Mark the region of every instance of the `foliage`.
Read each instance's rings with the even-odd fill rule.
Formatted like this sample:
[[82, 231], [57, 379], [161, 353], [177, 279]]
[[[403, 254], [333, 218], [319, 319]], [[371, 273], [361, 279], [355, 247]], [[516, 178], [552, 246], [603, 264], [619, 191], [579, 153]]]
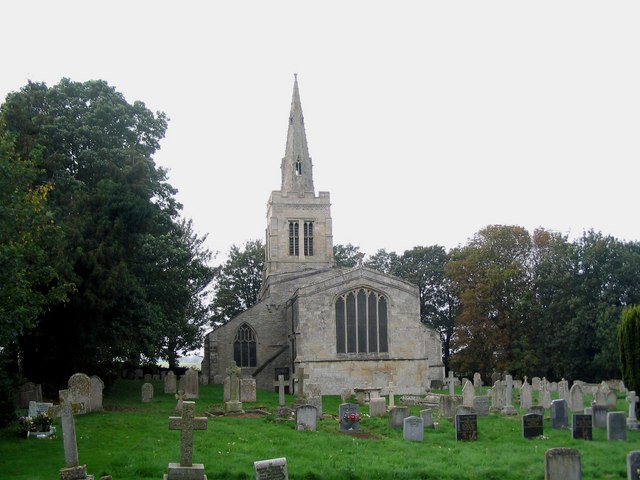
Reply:
[[334, 257], [337, 266], [340, 267], [352, 268], [358, 265], [364, 257], [364, 254], [360, 252], [359, 246], [355, 246], [350, 243], [345, 245], [339, 244], [334, 245], [333, 249]]
[[226, 323], [237, 315], [243, 312], [255, 304], [261, 287], [265, 256], [263, 243], [259, 240], [246, 241], [242, 249], [234, 244], [230, 249], [227, 261], [217, 269], [212, 306], [212, 319], [214, 326]]
[[618, 328], [618, 340], [622, 378], [625, 384], [628, 389], [640, 393], [640, 305], [634, 305], [628, 307], [623, 310]]
[[379, 249], [376, 253], [368, 257], [364, 263], [369, 268], [388, 274], [393, 274], [401, 258], [394, 252], [388, 252], [384, 249]]

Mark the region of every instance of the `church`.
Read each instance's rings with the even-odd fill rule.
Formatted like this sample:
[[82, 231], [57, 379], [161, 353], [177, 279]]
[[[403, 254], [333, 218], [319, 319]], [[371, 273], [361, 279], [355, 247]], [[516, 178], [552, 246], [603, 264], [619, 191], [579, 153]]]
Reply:
[[201, 369], [203, 383], [222, 383], [232, 360], [241, 368], [242, 376], [253, 376], [258, 388], [273, 389], [273, 384], [280, 374], [290, 381], [302, 366], [307, 381], [320, 384], [323, 394], [339, 394], [346, 389], [385, 387], [392, 381], [398, 394], [424, 394], [432, 380], [443, 380], [444, 372], [439, 335], [420, 321], [418, 287], [401, 279], [361, 266], [346, 268], [336, 266], [334, 259], [330, 195], [324, 191], [315, 192], [312, 161], [309, 154], [297, 78], [294, 83], [284, 158], [281, 163], [281, 189], [272, 192], [268, 201], [263, 284], [255, 305], [206, 335]]

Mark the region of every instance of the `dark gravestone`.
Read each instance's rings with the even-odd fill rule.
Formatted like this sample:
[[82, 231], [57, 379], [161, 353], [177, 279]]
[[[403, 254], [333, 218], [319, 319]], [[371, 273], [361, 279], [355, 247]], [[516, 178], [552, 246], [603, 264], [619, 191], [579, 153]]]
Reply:
[[461, 414], [455, 416], [455, 422], [456, 440], [473, 441], [477, 439], [478, 430], [477, 429], [477, 415], [473, 414]]
[[396, 407], [390, 411], [389, 416], [389, 428], [403, 428], [404, 424], [404, 419], [410, 416], [410, 411], [409, 407], [402, 406], [400, 407]]
[[624, 412], [609, 412], [607, 416], [607, 440], [627, 440], [626, 420], [626, 416]]
[[522, 430], [523, 438], [536, 438], [543, 435], [543, 416], [539, 414], [530, 413], [522, 416]]
[[339, 405], [340, 431], [351, 431], [349, 430], [358, 431], [360, 428], [359, 420], [360, 422], [359, 406], [358, 404], [345, 403]]
[[556, 399], [551, 402], [550, 412], [551, 424], [552, 428], [558, 429], [568, 427], [568, 404], [566, 400], [562, 399]]
[[627, 458], [627, 476], [628, 480], [640, 480], [640, 451], [633, 451], [628, 453]]
[[572, 438], [575, 439], [592, 440], [592, 416], [587, 414], [574, 414], [572, 418]]

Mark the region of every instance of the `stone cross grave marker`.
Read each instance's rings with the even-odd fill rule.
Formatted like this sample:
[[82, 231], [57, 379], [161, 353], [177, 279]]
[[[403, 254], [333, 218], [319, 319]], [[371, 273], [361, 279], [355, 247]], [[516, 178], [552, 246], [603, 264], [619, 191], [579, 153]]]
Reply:
[[395, 408], [395, 386], [393, 382], [389, 382], [388, 387], [389, 407], [391, 409]]
[[239, 400], [239, 385], [238, 376], [241, 371], [241, 369], [237, 366], [235, 361], [232, 361], [230, 366], [226, 369], [226, 373], [229, 375], [230, 383], [230, 400], [225, 403], [225, 410], [229, 413], [238, 412], [242, 412], [242, 404]]
[[177, 402], [175, 410], [177, 413], [181, 413], [183, 409], [184, 397], [184, 391], [179, 389], [178, 393], [175, 394], [175, 398]]
[[629, 391], [626, 399], [628, 403], [628, 408], [627, 427], [632, 430], [638, 430], [639, 426], [636, 414], [636, 405], [639, 399], [639, 398], [634, 391]]
[[[207, 430], [207, 417], [195, 417], [195, 402], [189, 401], [184, 401], [182, 415], [181, 417], [169, 417], [169, 430], [180, 430], [180, 461], [179, 468], [174, 464], [169, 464], [169, 479], [171, 479], [172, 470], [174, 473], [185, 472], [184, 467], [195, 467], [196, 471], [204, 470], [204, 465], [200, 469], [201, 464], [193, 465], [192, 461], [193, 453], [193, 434], [194, 430]], [[184, 476], [178, 478], [193, 478], [187, 472]]]
[[523, 438], [536, 438], [543, 435], [543, 415], [533, 413], [529, 413], [522, 416], [522, 430]]
[[572, 439], [592, 440], [592, 416], [588, 414], [574, 414], [572, 417]]
[[278, 375], [278, 381], [273, 381], [273, 386], [278, 388], [278, 392], [279, 406], [285, 406], [286, 402], [285, 401], [285, 388], [287, 385], [284, 378], [284, 375]]
[[444, 381], [448, 386], [449, 391], [449, 395], [454, 395], [455, 393], [455, 383], [456, 379], [454, 378], [454, 374], [452, 370], [450, 370], [448, 376]]
[[285, 457], [254, 462], [254, 469], [256, 476], [256, 480], [288, 480], [287, 461]]
[[544, 467], [545, 472], [544, 475], [545, 480], [581, 480], [581, 464], [579, 451], [576, 449], [559, 447], [550, 449], [545, 452]]
[[513, 380], [511, 375], [507, 374], [506, 373], [504, 382], [505, 386], [505, 404], [502, 409], [502, 413], [506, 415], [516, 415], [517, 413], [515, 409], [512, 404], [513, 388]]
[[310, 376], [304, 373], [304, 367], [299, 367], [296, 371], [294, 378], [294, 382], [297, 382], [296, 391], [296, 397], [298, 401], [305, 401], [304, 382]]

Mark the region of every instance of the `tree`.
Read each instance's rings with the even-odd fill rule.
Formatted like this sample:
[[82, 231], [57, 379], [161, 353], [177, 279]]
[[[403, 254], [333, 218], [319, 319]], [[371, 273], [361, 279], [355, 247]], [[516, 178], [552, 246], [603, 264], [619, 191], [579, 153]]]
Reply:
[[620, 366], [623, 381], [628, 389], [636, 392], [640, 391], [640, 355], [637, 353], [640, 352], [640, 305], [634, 305], [625, 308], [622, 312], [617, 334], [618, 338], [620, 361]]
[[377, 252], [367, 258], [364, 264], [369, 268], [388, 274], [392, 274], [400, 260], [400, 257], [394, 252], [387, 252], [384, 248], [377, 251]]
[[336, 265], [340, 267], [352, 268], [358, 265], [364, 257], [364, 254], [360, 252], [359, 246], [355, 246], [349, 243], [345, 245], [339, 244], [334, 245], [333, 249]]
[[256, 303], [263, 279], [263, 272], [265, 256], [263, 243], [259, 240], [252, 240], [245, 243], [242, 251], [236, 244], [231, 247], [227, 261], [217, 269], [212, 306], [212, 318], [213, 326], [224, 324]]

